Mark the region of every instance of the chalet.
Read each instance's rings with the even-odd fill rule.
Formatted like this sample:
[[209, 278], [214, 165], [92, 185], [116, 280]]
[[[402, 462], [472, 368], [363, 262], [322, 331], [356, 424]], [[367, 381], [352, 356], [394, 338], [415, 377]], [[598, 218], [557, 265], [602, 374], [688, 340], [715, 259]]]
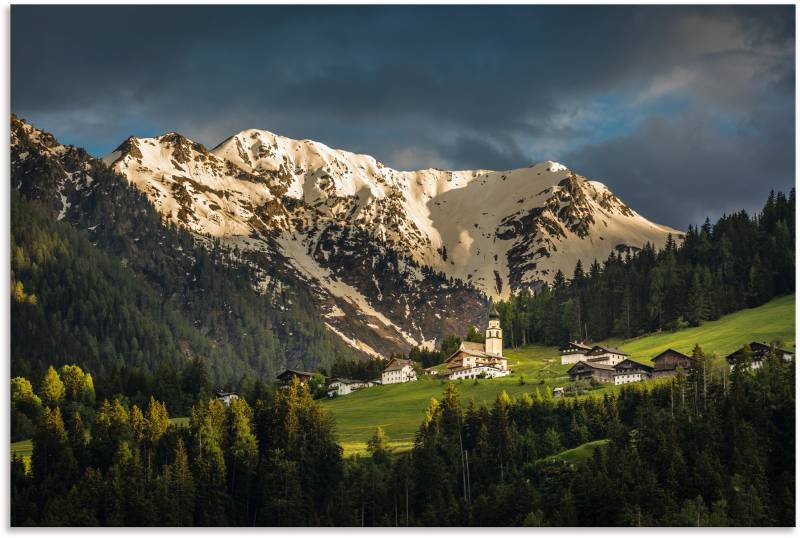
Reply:
[[587, 362], [598, 363], [614, 366], [627, 358], [628, 354], [615, 348], [599, 345], [594, 345], [585, 355]]
[[630, 359], [627, 359], [615, 365], [615, 373], [613, 377], [613, 381], [615, 385], [619, 385], [624, 384], [642, 381], [652, 377], [653, 371], [653, 367], [636, 362]]
[[[759, 369], [764, 363], [764, 359], [768, 357], [773, 351], [785, 361], [791, 361], [793, 356], [792, 352], [788, 351], [760, 342], [751, 342], [749, 345], [752, 352], [752, 359], [750, 369]], [[738, 358], [744, 354], [744, 347], [743, 347], [726, 356], [726, 360], [732, 368]]]
[[653, 378], [660, 378], [677, 375], [677, 369], [681, 368], [684, 372], [688, 371], [695, 359], [682, 353], [676, 351], [672, 349], [667, 349], [652, 359], [653, 365]]
[[591, 351], [592, 348], [581, 343], [572, 341], [559, 347], [559, 352], [561, 356], [561, 364], [572, 364], [586, 360], [586, 354]]
[[382, 373], [381, 382], [384, 385], [417, 381], [417, 376], [410, 360], [392, 358]]
[[227, 392], [217, 388], [214, 392], [216, 399], [221, 401], [225, 406], [230, 406], [231, 401], [238, 400], [239, 398], [238, 394], [234, 392]]
[[564, 387], [555, 387], [553, 390], [552, 394], [554, 398], [559, 398], [564, 396], [565, 391]]
[[626, 359], [621, 362], [614, 365], [607, 364], [603, 362], [580, 361], [567, 371], [572, 381], [583, 379], [593, 379], [602, 383], [611, 383], [618, 385], [642, 381], [651, 377], [653, 368], [643, 364], [638, 363], [629, 359]]
[[327, 392], [329, 397], [349, 395], [353, 391], [374, 386], [374, 382], [370, 381], [354, 380], [348, 379], [332, 378], [327, 385]]
[[485, 343], [462, 342], [458, 349], [447, 359], [448, 379], [452, 380], [465, 379], [473, 379], [481, 377], [502, 377], [510, 374], [506, 358], [502, 356], [502, 329], [500, 328], [499, 315], [493, 305], [490, 312], [488, 326], [485, 333]]
[[600, 382], [609, 383], [614, 381], [614, 375], [616, 372], [614, 366], [597, 362], [580, 361], [571, 367], [568, 372], [571, 381], [587, 379], [593, 379]]
[[287, 385], [291, 382], [293, 378], [297, 378], [302, 386], [303, 385], [308, 384], [313, 374], [309, 372], [302, 371], [290, 369], [287, 369], [277, 376], [277, 378], [282, 385]]

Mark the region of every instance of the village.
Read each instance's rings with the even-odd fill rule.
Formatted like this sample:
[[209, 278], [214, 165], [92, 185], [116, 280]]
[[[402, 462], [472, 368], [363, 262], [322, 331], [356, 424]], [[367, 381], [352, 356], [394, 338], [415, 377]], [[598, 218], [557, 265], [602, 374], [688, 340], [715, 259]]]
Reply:
[[[503, 354], [503, 335], [497, 310], [492, 306], [489, 313], [484, 342], [462, 341], [456, 350], [440, 366], [423, 369], [409, 359], [394, 357], [388, 360], [379, 378], [367, 380], [330, 377], [325, 380], [324, 394], [329, 398], [342, 397], [359, 390], [372, 387], [416, 382], [423, 376], [451, 381], [468, 380], [488, 380], [509, 376], [513, 370], [509, 366], [509, 360]], [[695, 362], [695, 358], [670, 348], [666, 349], [650, 359], [651, 365], [632, 360], [626, 352], [606, 345], [598, 344], [591, 345], [578, 341], [569, 341], [558, 349], [561, 365], [572, 365], [566, 372], [570, 382], [576, 384], [552, 388], [552, 396], [559, 397], [577, 393], [578, 384], [588, 382], [595, 386], [614, 385], [623, 385], [676, 376], [679, 372], [687, 373]], [[770, 352], [777, 351], [784, 360], [792, 360], [792, 352], [775, 348], [765, 343], [753, 341], [748, 344], [752, 357], [749, 369], [759, 369]], [[302, 385], [310, 383], [314, 373], [295, 369], [286, 369], [276, 377], [281, 386], [287, 385], [296, 377]], [[745, 350], [744, 346], [725, 357], [730, 369]], [[236, 394], [218, 390], [218, 397], [228, 403]]]

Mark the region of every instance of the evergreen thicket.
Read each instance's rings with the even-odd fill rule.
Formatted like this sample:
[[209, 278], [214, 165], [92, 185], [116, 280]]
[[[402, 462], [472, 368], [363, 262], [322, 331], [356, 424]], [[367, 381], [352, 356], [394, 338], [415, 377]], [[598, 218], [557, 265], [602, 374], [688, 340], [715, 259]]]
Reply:
[[586, 269], [579, 260], [570, 279], [558, 271], [551, 286], [545, 285], [536, 293], [523, 292], [497, 305], [506, 345], [512, 347], [533, 343], [559, 345], [569, 340], [599, 341], [609, 337], [627, 338], [660, 330], [673, 330], [698, 324], [741, 309], [761, 305], [776, 296], [795, 292], [795, 189], [787, 196], [771, 192], [762, 211], [752, 218], [745, 211], [723, 216], [713, 226], [708, 219], [700, 228], [690, 226], [680, 246], [670, 235], [664, 248], [658, 251], [650, 244], [632, 253], [613, 252], [602, 265], [596, 260]]
[[[748, 371], [745, 358], [730, 371], [711, 368], [699, 347], [695, 369], [655, 386], [623, 388], [619, 394], [592, 399], [552, 399], [536, 391], [513, 400], [502, 392], [490, 407], [469, 402], [465, 409], [454, 385], [448, 385], [440, 401], [431, 401], [409, 453], [392, 454], [386, 434], [379, 427], [367, 445], [368, 455], [344, 458], [335, 438], [335, 423], [297, 381], [256, 401], [236, 400], [227, 408], [218, 399], [196, 402], [187, 428], [171, 425], [165, 406], [152, 397], [144, 407], [117, 400], [104, 400], [96, 409], [86, 403], [85, 382], [64, 383], [68, 372], [56, 373], [66, 390], [44, 404], [44, 387], [55, 383], [52, 373], [36, 395], [25, 380], [12, 381], [13, 408], [36, 422], [30, 467], [16, 457], [11, 464], [11, 525], [176, 525], [295, 526], [299, 525], [378, 526], [543, 526], [790, 526], [794, 524], [795, 456], [794, 364], [771, 356], [757, 372]], [[607, 440], [591, 456], [573, 465], [553, 455], [594, 440]]]
[[[75, 362], [96, 375], [101, 398], [122, 394], [141, 404], [152, 394], [169, 403], [172, 413], [185, 414], [197, 398], [208, 397], [212, 386], [238, 386], [273, 377], [288, 363], [306, 368], [333, 363], [339, 357], [351, 355], [343, 343], [325, 328], [308, 294], [299, 288], [294, 293], [258, 294], [251, 286], [252, 277], [243, 264], [224, 264], [226, 253], [210, 251], [194, 242], [183, 232], [163, 226], [157, 219], [148, 239], [140, 221], [132, 232], [126, 224], [137, 220], [120, 213], [95, 244], [67, 223], [55, 221], [47, 209], [12, 190], [11, 197], [11, 373], [37, 379], [52, 362], [58, 366]], [[191, 257], [180, 262], [159, 255], [165, 248], [157, 243], [171, 244]], [[128, 253], [129, 243], [155, 242], [146, 258], [138, 256], [140, 249]], [[149, 208], [144, 199], [130, 201]], [[188, 276], [175, 273], [185, 268]]]

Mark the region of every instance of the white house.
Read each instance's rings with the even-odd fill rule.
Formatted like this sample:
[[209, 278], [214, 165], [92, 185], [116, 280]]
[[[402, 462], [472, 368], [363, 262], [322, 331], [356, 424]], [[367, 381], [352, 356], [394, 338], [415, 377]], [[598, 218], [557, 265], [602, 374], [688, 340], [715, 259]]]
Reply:
[[[779, 357], [785, 361], [791, 361], [793, 356], [792, 352], [785, 350], [760, 342], [752, 342], [749, 344], [751, 352], [751, 360], [750, 369], [754, 370], [762, 367], [766, 358], [772, 353]], [[732, 370], [736, 362], [744, 352], [744, 346], [726, 357], [726, 358]]]
[[500, 377], [510, 374], [506, 358], [502, 356], [502, 329], [500, 328], [499, 315], [494, 307], [492, 307], [486, 332], [485, 343], [462, 342], [459, 348], [447, 359], [448, 379], [452, 380], [463, 379], [472, 379], [480, 377]]
[[334, 378], [327, 384], [327, 392], [329, 397], [338, 396], [343, 396], [349, 394], [353, 391], [374, 386], [374, 383], [370, 381], [366, 381], [345, 379]]
[[586, 360], [589, 362], [609, 365], [613, 366], [627, 359], [629, 354], [611, 347], [599, 345], [594, 345], [586, 355]]
[[592, 348], [581, 343], [572, 341], [561, 346], [559, 350], [561, 357], [561, 364], [573, 364], [587, 359], [586, 354], [591, 351]]
[[390, 360], [389, 364], [387, 365], [382, 374], [381, 381], [383, 385], [417, 381], [417, 376], [410, 360], [400, 359], [395, 358]]
[[220, 389], [215, 391], [216, 399], [220, 400], [225, 406], [230, 406], [231, 401], [239, 399], [239, 396], [234, 392], [227, 392]]

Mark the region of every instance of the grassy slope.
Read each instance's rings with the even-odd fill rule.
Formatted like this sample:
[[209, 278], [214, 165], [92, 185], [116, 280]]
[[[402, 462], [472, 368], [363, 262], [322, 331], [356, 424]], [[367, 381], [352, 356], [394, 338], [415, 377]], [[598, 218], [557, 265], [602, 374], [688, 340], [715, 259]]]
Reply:
[[[390, 445], [400, 449], [408, 448], [419, 425], [425, 409], [432, 398], [439, 398], [447, 382], [423, 377], [418, 382], [365, 389], [347, 396], [323, 401], [324, 406], [335, 416], [341, 442], [346, 454], [361, 451], [377, 426], [383, 426], [390, 438]], [[707, 353], [728, 354], [751, 340], [767, 341], [780, 340], [786, 348], [793, 350], [795, 343], [795, 318], [794, 295], [774, 300], [763, 306], [738, 312], [700, 326], [672, 333], [660, 333], [623, 342], [609, 341], [629, 353], [633, 359], [647, 363], [654, 356], [669, 347], [688, 354], [698, 342]], [[528, 346], [524, 348], [504, 350], [514, 373], [508, 377], [494, 380], [460, 381], [455, 384], [466, 403], [472, 397], [478, 402], [491, 402], [500, 391], [504, 390], [513, 396], [526, 392], [533, 393], [538, 387], [541, 391], [568, 383], [566, 372], [569, 366], [560, 364], [557, 348], [542, 346]], [[614, 390], [614, 387], [605, 387], [596, 393]], [[524, 378], [526, 384], [520, 385], [520, 378]]]
[[595, 449], [608, 443], [608, 439], [600, 439], [602, 440], [591, 441], [571, 449], [566, 450], [550, 457], [546, 460], [561, 460], [565, 462], [574, 464], [592, 457]]

